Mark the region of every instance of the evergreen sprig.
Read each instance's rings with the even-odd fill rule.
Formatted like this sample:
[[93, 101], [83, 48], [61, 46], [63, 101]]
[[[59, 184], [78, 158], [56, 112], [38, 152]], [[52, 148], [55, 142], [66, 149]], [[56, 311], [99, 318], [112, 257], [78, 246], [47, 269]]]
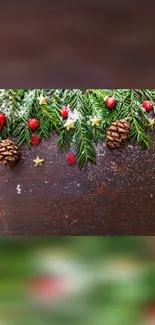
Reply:
[[[33, 117], [40, 119], [40, 126], [35, 133], [41, 138], [48, 138], [53, 132], [58, 134], [57, 144], [60, 150], [69, 151], [72, 145], [75, 146], [77, 154], [77, 161], [80, 167], [86, 167], [89, 161], [95, 163], [96, 159], [95, 144], [105, 140], [107, 130], [111, 123], [119, 119], [127, 118], [131, 126], [131, 140], [137, 143], [143, 148], [148, 148], [152, 145], [148, 131], [151, 130], [150, 123], [150, 118], [154, 118], [155, 110], [149, 114], [142, 109], [142, 102], [147, 99], [152, 101], [155, 105], [155, 90], [149, 89], [116, 89], [112, 90], [94, 89], [88, 89], [84, 90], [76, 89], [4, 89], [0, 91], [0, 112], [4, 113], [7, 117], [7, 123], [0, 135], [0, 139], [4, 139], [8, 137], [17, 138], [19, 147], [26, 142], [29, 148], [31, 147], [30, 140], [32, 133], [28, 126], [28, 120]], [[65, 121], [60, 116], [60, 109], [64, 106], [68, 106], [71, 113], [69, 117], [72, 121], [75, 127], [70, 130], [65, 129]], [[117, 101], [117, 107], [113, 110], [108, 110], [105, 103], [105, 96], [113, 96]], [[38, 98], [41, 94], [48, 97], [47, 104], [40, 105]], [[100, 119], [100, 124], [93, 127], [91, 121], [94, 116]]]
[[75, 126], [75, 144], [77, 152], [77, 161], [80, 167], [86, 167], [89, 160], [90, 161], [94, 163], [96, 162], [96, 154], [94, 146], [92, 142], [92, 134], [91, 129], [87, 124], [86, 120], [85, 119], [83, 120], [77, 120]]

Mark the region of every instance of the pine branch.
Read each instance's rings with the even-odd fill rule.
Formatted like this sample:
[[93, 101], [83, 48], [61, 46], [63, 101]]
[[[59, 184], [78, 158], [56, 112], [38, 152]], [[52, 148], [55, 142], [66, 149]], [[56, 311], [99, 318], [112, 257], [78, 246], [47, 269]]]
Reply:
[[137, 93], [133, 90], [131, 90], [130, 93], [130, 104], [129, 109], [130, 117], [128, 113], [128, 119], [131, 124], [131, 137], [139, 143], [142, 148], [149, 148], [151, 145], [151, 140], [148, 134], [147, 134], [149, 122], [146, 112], [143, 111], [137, 100]]
[[77, 161], [80, 167], [86, 167], [89, 161], [96, 163], [96, 155], [94, 147], [91, 140], [91, 133], [89, 128], [88, 128], [85, 120], [81, 121], [77, 120], [75, 126], [75, 142], [77, 153]]
[[57, 141], [56, 142], [60, 151], [66, 151], [66, 152], [70, 150], [71, 145], [73, 138], [74, 134], [74, 130], [70, 130], [69, 132], [65, 129], [63, 129]]

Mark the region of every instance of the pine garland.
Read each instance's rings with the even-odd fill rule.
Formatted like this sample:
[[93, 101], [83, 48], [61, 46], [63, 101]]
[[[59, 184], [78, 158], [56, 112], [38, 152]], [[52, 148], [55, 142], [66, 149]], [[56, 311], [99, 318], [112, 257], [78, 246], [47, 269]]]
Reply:
[[[143, 100], [150, 100], [155, 104], [155, 90], [145, 89], [117, 89], [113, 90], [91, 89], [84, 90], [76, 89], [20, 89], [4, 89], [0, 91], [0, 112], [6, 114], [7, 120], [6, 125], [0, 134], [0, 139], [6, 139], [7, 137], [18, 138], [18, 145], [21, 146], [25, 141], [30, 149], [31, 146], [30, 139], [33, 133], [42, 138], [47, 138], [53, 133], [58, 133], [58, 138], [57, 143], [60, 150], [69, 151], [72, 144], [75, 146], [77, 154], [77, 161], [80, 167], [86, 167], [89, 161], [95, 163], [96, 159], [95, 144], [105, 141], [107, 130], [111, 123], [117, 120], [127, 118], [131, 126], [131, 140], [137, 143], [143, 148], [149, 148], [151, 145], [151, 140], [148, 131], [151, 130], [150, 120], [155, 115], [155, 110], [149, 114], [141, 108]], [[36, 132], [32, 133], [28, 126], [28, 120], [33, 117], [40, 119], [40, 125]], [[113, 110], [108, 110], [105, 103], [105, 96], [113, 96], [117, 101], [117, 107]], [[71, 110], [67, 121], [60, 118], [60, 110], [63, 106], [67, 106]], [[40, 104], [38, 99], [40, 95], [47, 97], [47, 104]], [[97, 125], [93, 126], [91, 120], [95, 117], [101, 122]], [[72, 128], [69, 127], [67, 123], [72, 123]]]

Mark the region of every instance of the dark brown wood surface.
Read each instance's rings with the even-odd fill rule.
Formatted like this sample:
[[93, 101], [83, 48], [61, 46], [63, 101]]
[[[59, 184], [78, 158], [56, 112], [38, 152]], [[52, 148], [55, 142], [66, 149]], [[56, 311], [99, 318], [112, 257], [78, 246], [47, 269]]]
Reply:
[[155, 73], [154, 16], [155, 2], [153, 1], [145, 4], [141, 1], [125, 1], [121, 0], [115, 1], [92, 0], [78, 1], [69, 0], [63, 1], [23, 1], [15, 0], [17, 1], [2, 1], [0, 5], [1, 22], [0, 35], [1, 50], [0, 51], [0, 80], [1, 88], [91, 88], [154, 88], [155, 84], [154, 77]]
[[[0, 234], [3, 235], [142, 235], [155, 233], [155, 149], [143, 151], [131, 144], [122, 150], [109, 150], [103, 145], [97, 146], [97, 151], [98, 157], [96, 166], [90, 164], [86, 170], [81, 170], [76, 166], [68, 166], [66, 162], [66, 154], [59, 153], [53, 137], [47, 141], [43, 141], [40, 146], [29, 151], [25, 148], [22, 149], [22, 161], [15, 167], [11, 169], [0, 166], [0, 173], [1, 184], [0, 189]], [[33, 159], [38, 155], [45, 160], [43, 167], [34, 167]]]

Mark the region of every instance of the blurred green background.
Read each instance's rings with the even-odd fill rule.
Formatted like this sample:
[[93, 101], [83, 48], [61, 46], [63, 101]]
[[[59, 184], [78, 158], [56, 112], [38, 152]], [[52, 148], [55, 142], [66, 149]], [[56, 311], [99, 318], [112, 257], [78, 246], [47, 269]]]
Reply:
[[54, 324], [101, 325], [155, 324], [155, 241], [154, 237], [47, 237], [41, 238], [0, 238], [0, 325], [5, 324], [27, 325], [28, 324]]

